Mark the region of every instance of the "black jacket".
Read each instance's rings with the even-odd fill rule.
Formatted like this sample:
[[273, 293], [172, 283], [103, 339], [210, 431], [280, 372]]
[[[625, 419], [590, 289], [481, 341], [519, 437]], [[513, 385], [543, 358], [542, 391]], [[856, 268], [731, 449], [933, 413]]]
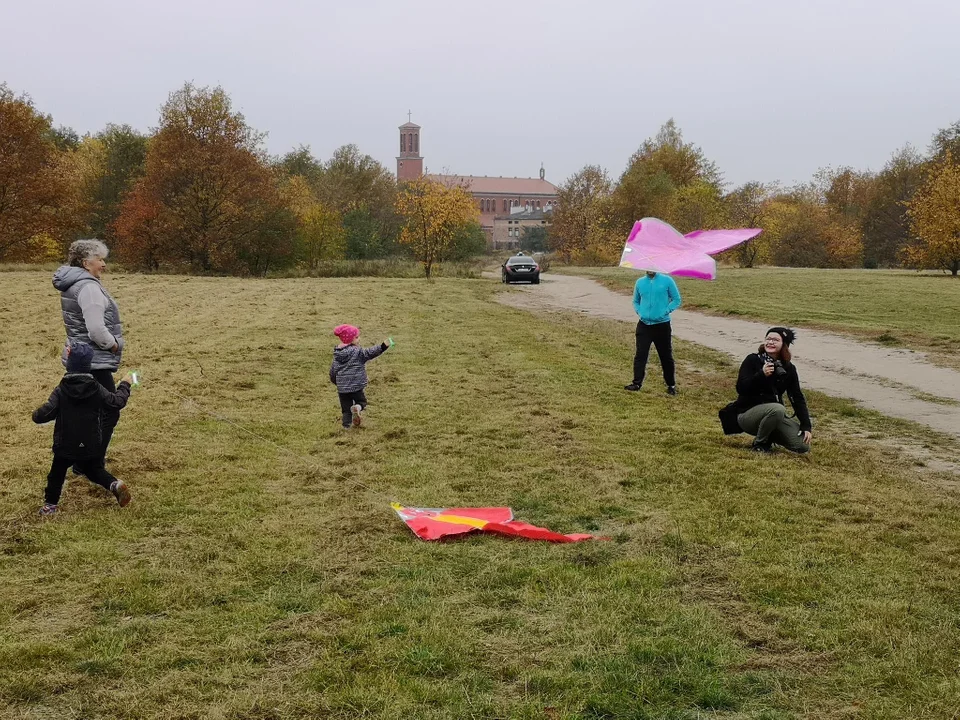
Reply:
[[785, 374], [767, 376], [763, 374], [764, 358], [760, 353], [753, 353], [746, 357], [741, 365], [736, 385], [738, 398], [732, 405], [741, 413], [757, 405], [776, 402], [783, 405], [783, 394], [787, 393], [802, 430], [811, 431], [812, 425], [806, 401], [800, 387], [797, 371], [794, 364], [788, 363], [783, 366]]
[[54, 454], [71, 459], [97, 458], [101, 453], [105, 409], [120, 410], [125, 406], [130, 394], [130, 385], [122, 381], [115, 392], [110, 392], [99, 384], [90, 373], [67, 373], [46, 403], [33, 412], [33, 422], [40, 424], [55, 420], [53, 447]]

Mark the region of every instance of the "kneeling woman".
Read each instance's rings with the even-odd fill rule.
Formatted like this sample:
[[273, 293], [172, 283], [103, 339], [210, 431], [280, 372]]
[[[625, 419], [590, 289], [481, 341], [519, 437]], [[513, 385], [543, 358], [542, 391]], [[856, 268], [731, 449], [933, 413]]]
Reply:
[[[737, 412], [737, 421], [744, 432], [756, 436], [751, 449], [760, 452], [771, 452], [774, 443], [796, 453], [807, 453], [810, 449], [812, 425], [805, 398], [801, 390], [796, 368], [792, 362], [789, 348], [795, 337], [793, 330], [783, 327], [770, 328], [758, 351], [746, 357], [741, 365], [736, 386], [738, 397], [733, 406]], [[796, 417], [788, 417], [783, 402], [784, 392], [789, 398]]]

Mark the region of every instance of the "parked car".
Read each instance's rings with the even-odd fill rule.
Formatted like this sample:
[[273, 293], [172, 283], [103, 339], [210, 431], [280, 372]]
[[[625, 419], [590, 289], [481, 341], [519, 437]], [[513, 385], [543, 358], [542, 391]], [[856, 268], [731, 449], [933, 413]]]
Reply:
[[540, 267], [533, 258], [525, 255], [522, 252], [507, 259], [502, 266], [502, 283], [510, 283], [518, 281], [528, 281], [534, 284], [539, 284], [540, 280]]

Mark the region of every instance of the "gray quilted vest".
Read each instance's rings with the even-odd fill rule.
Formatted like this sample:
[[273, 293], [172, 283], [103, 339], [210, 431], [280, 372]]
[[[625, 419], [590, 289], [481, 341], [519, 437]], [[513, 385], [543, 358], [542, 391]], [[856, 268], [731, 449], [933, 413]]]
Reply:
[[[119, 309], [116, 303], [99, 281], [83, 268], [71, 266], [61, 266], [53, 276], [53, 285], [61, 294], [61, 309], [67, 336], [67, 343], [83, 342], [90, 345], [94, 350], [91, 369], [96, 370], [106, 369], [115, 372], [119, 367], [122, 351], [122, 330]], [[107, 303], [104, 313], [104, 323], [108, 331], [117, 339], [121, 349], [115, 354], [107, 350], [103, 350], [91, 340], [86, 327], [80, 305], [77, 299], [81, 289], [88, 283], [95, 283], [97, 287], [104, 295]], [[66, 344], [62, 356], [63, 364], [66, 365]]]

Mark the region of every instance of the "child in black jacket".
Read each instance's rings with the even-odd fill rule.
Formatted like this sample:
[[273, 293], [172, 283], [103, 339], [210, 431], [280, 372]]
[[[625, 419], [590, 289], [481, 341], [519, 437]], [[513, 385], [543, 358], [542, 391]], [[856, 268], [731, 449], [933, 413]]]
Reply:
[[91, 481], [113, 493], [121, 507], [128, 505], [132, 497], [125, 483], [111, 475], [100, 463], [92, 462], [101, 456], [103, 418], [108, 409], [118, 411], [125, 406], [130, 394], [132, 377], [128, 374], [121, 381], [115, 393], [108, 391], [96, 381], [90, 371], [93, 350], [88, 344], [77, 344], [68, 349], [66, 373], [45, 404], [33, 412], [33, 422], [40, 424], [55, 420], [52, 466], [48, 475], [44, 504], [40, 510], [40, 515], [51, 515], [57, 512], [60, 497], [68, 468], [73, 465]]

